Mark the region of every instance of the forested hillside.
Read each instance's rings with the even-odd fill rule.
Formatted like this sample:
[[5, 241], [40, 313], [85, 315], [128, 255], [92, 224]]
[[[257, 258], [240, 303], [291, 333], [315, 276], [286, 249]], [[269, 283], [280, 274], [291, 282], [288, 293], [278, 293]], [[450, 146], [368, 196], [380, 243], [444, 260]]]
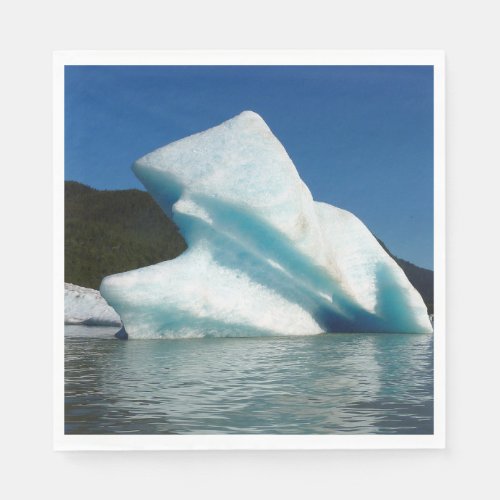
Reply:
[[173, 223], [161, 210], [148, 193], [138, 190], [100, 191], [76, 182], [66, 181], [65, 186], [65, 281], [90, 288], [99, 289], [102, 278], [108, 275], [149, 265], [174, 258], [185, 250], [186, 244]]

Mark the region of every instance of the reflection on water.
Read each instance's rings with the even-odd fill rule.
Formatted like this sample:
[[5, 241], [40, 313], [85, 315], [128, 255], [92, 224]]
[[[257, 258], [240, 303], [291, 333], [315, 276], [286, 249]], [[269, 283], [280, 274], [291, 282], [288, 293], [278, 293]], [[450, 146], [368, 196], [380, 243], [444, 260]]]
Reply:
[[118, 341], [111, 336], [116, 329], [80, 327], [65, 327], [65, 417], [67, 434], [189, 434], [241, 433], [288, 434], [433, 434], [433, 335], [383, 334], [332, 334], [307, 337], [231, 338]]

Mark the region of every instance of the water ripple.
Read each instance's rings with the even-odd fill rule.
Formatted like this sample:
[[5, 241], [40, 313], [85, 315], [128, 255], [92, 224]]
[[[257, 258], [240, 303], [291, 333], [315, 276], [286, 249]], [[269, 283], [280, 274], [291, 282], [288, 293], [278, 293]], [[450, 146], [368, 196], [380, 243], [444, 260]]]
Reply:
[[382, 334], [376, 335], [339, 334], [304, 337], [246, 338], [224, 338], [177, 340], [118, 341], [111, 336], [114, 330], [94, 328], [70, 327], [65, 332], [65, 400], [66, 434], [111, 434], [115, 433], [160, 434], [270, 433], [281, 434], [432, 434], [433, 428], [433, 335]]

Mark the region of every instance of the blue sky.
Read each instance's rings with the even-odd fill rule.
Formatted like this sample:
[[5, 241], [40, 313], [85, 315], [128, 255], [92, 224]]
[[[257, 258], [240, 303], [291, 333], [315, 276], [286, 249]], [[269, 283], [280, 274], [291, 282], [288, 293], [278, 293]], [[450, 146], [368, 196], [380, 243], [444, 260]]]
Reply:
[[131, 163], [143, 155], [170, 142], [211, 127], [245, 110], [251, 110], [260, 114], [286, 149], [316, 200], [330, 203], [353, 212], [398, 256], [424, 267], [433, 269], [433, 68], [427, 66], [76, 66], [67, 66], [65, 76], [65, 177], [101, 189], [143, 188], [131, 172]]

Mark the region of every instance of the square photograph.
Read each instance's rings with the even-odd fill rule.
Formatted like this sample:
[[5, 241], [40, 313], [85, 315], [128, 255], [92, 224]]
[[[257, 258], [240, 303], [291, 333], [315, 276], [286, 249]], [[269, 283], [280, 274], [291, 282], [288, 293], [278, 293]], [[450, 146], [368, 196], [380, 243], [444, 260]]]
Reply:
[[309, 64], [240, 63], [233, 56], [228, 62], [152, 64], [65, 62], [59, 64], [60, 139], [59, 188], [63, 214], [59, 248], [65, 295], [56, 316], [56, 431], [65, 439], [137, 437], [161, 438], [167, 449], [170, 436], [190, 436], [191, 448], [202, 436], [225, 437], [258, 437], [261, 448], [276, 437], [353, 438], [389, 437], [432, 438], [436, 430], [436, 372], [444, 369], [444, 357], [435, 355], [436, 339], [444, 334], [444, 303], [434, 295], [436, 282], [444, 286], [444, 269], [436, 255], [436, 213], [442, 200], [435, 199], [443, 166], [436, 165], [436, 152], [444, 147], [436, 142], [436, 109], [441, 116], [444, 105], [436, 100], [436, 64], [385, 63]]

